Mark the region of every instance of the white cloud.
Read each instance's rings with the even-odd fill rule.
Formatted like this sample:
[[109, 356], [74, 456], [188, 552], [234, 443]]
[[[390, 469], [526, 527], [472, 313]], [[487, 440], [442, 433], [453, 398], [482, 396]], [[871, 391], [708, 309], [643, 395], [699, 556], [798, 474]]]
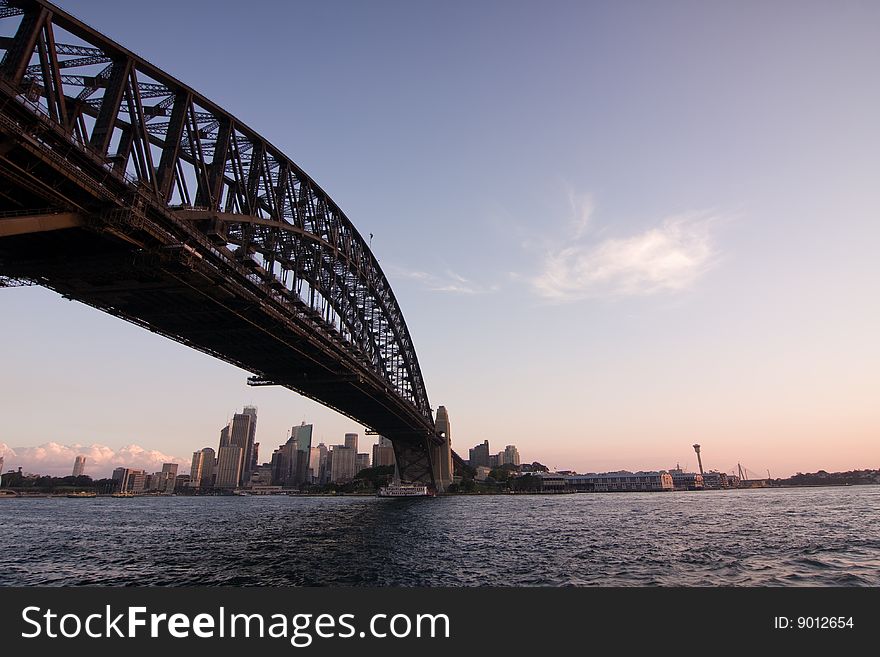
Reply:
[[573, 236], [565, 246], [550, 250], [546, 253], [542, 271], [531, 280], [535, 292], [548, 300], [563, 302], [593, 297], [645, 295], [667, 291], [678, 291], [690, 287], [714, 262], [715, 249], [709, 229], [716, 217], [701, 215], [690, 215], [666, 218], [658, 226], [628, 237], [606, 239], [593, 243], [583, 238], [592, 208], [591, 204], [588, 209], [575, 214]]
[[448, 269], [442, 276], [422, 271], [410, 270], [394, 266], [390, 266], [386, 268], [390, 278], [406, 278], [417, 281], [428, 291], [451, 293], [469, 295], [484, 294], [497, 291], [498, 285], [486, 286], [479, 285]]
[[57, 476], [71, 475], [75, 457], [81, 455], [86, 457], [85, 469], [84, 473], [95, 478], [109, 477], [115, 467], [127, 467], [143, 469], [150, 473], [161, 470], [162, 463], [174, 462], [185, 466], [189, 466], [189, 461], [163, 453], [157, 450], [149, 450], [134, 444], [117, 449], [102, 444], [94, 444], [87, 446], [79, 444], [64, 445], [54, 442], [50, 442], [34, 447], [19, 447], [13, 448], [4, 443], [0, 443], [0, 456], [5, 457], [4, 470], [21, 467], [24, 472]]

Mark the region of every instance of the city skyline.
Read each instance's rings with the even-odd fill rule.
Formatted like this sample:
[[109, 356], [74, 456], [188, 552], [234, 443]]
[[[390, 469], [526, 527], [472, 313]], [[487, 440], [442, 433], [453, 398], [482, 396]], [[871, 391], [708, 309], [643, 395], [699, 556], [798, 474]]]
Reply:
[[[198, 59], [182, 47], [190, 24], [216, 21], [221, 31], [229, 14], [201, 1], [175, 7], [181, 19], [166, 25], [161, 7], [134, 20], [113, 3], [94, 0], [63, 7], [225, 106], [284, 150], [333, 196], [373, 248], [400, 302], [418, 353], [432, 406], [450, 408], [458, 455], [482, 441], [518, 445], [523, 460], [582, 471], [696, 466], [689, 445], [702, 443], [706, 467], [730, 472], [737, 462], [775, 474], [874, 467], [880, 462], [880, 415], [875, 398], [880, 385], [880, 309], [873, 299], [880, 273], [874, 247], [880, 237], [878, 173], [880, 92], [870, 84], [880, 52], [873, 30], [880, 7], [786, 3], [716, 6], [684, 1], [632, 12], [622, 7], [559, 2], [548, 12], [535, 3], [401, 6], [395, 2], [271, 8], [282, 15], [269, 26], [260, 10], [237, 16], [242, 27], [268, 31], [261, 48], [249, 53], [206, 42]], [[331, 444], [363, 427], [285, 389], [247, 389], [245, 372], [42, 289], [2, 289], [0, 395], [10, 412], [0, 442], [14, 448], [96, 443], [139, 459], [153, 451], [188, 462], [187, 454], [215, 442], [217, 413], [249, 403], [259, 407], [261, 443], [275, 447], [289, 426], [306, 419], [318, 428], [317, 441]], [[295, 85], [267, 83], [290, 78], [289, 61], [311, 62], [316, 103], [299, 102]], [[365, 170], [394, 183], [394, 202], [365, 175]], [[292, 128], [291, 110], [309, 130]], [[148, 34], [168, 34], [161, 49]]]

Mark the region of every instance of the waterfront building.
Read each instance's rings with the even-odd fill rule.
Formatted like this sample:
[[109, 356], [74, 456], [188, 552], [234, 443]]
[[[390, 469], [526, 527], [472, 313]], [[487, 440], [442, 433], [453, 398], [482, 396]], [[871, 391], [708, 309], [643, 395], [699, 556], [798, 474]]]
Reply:
[[700, 473], [684, 472], [678, 465], [676, 468], [669, 471], [669, 473], [672, 477], [675, 490], [692, 490], [703, 489], [704, 485], [703, 481], [703, 477]]
[[219, 448], [217, 468], [215, 487], [219, 488], [234, 488], [238, 487], [243, 457], [243, 449], [237, 445], [232, 444]]
[[256, 409], [252, 407], [245, 407], [245, 413], [235, 413], [229, 431], [229, 444], [239, 447], [242, 451], [242, 457], [237, 478], [236, 485], [240, 485], [245, 480], [245, 474], [249, 479], [249, 465], [253, 452], [253, 442], [256, 425]]
[[483, 482], [487, 480], [492, 469], [487, 466], [479, 465], [475, 467], [475, 475], [474, 479], [477, 481]]
[[203, 488], [211, 488], [215, 485], [217, 461], [213, 448], [207, 447], [201, 450], [203, 455], [202, 462], [201, 478], [196, 484]]
[[725, 473], [712, 470], [703, 473], [703, 484], [704, 488], [719, 489], [724, 489], [733, 487], [729, 477], [731, 477]]
[[263, 464], [257, 466], [251, 473], [251, 477], [248, 486], [251, 488], [258, 488], [262, 489], [269, 488], [276, 488], [280, 490], [280, 486], [272, 486], [273, 473], [271, 464]]
[[319, 452], [319, 458], [318, 467], [315, 474], [316, 478], [315, 483], [324, 484], [328, 482], [330, 477], [329, 458], [329, 451], [327, 447], [324, 443], [319, 443], [317, 448]]
[[503, 452], [499, 452], [498, 454], [490, 455], [489, 460], [489, 467], [493, 469], [499, 467], [503, 464], [504, 454]]
[[128, 482], [127, 491], [135, 493], [140, 493], [146, 490], [146, 478], [147, 476], [145, 470], [139, 469], [129, 469], [128, 476]]
[[191, 487], [195, 488], [199, 488], [201, 483], [204, 460], [204, 453], [201, 449], [193, 452], [190, 471], [190, 477]]
[[372, 461], [373, 467], [386, 466], [395, 466], [395, 459], [392, 441], [382, 436], [379, 436], [378, 443], [373, 446], [372, 453]]
[[259, 444], [255, 442], [257, 422], [257, 407], [250, 405], [243, 406], [242, 414], [250, 417], [251, 419], [248, 425], [248, 433], [242, 468], [242, 481], [248, 481], [250, 478], [250, 474], [257, 464], [258, 452]]
[[158, 487], [159, 491], [170, 493], [174, 491], [176, 483], [176, 479], [178, 472], [178, 464], [174, 463], [163, 463], [161, 474], [161, 480]]
[[370, 453], [358, 453], [356, 456], [356, 473], [358, 473], [364, 469], [370, 468]]
[[615, 492], [638, 491], [670, 491], [674, 489], [673, 478], [668, 472], [635, 472], [621, 471], [606, 473], [592, 473], [581, 475], [571, 475], [565, 476], [568, 487], [578, 492]]
[[519, 453], [517, 449], [514, 445], [509, 445], [504, 448], [503, 456], [502, 465], [511, 464], [516, 466], [520, 466], [520, 457]]
[[[75, 477], [83, 476], [86, 459], [86, 456], [76, 456], [73, 468], [72, 475]], [[0, 471], [2, 471], [2, 464], [0, 464]]]
[[116, 491], [123, 492], [128, 490], [129, 469], [124, 467], [119, 467], [114, 469], [111, 477], [115, 484]]
[[354, 448], [343, 445], [334, 445], [331, 451], [331, 470], [330, 481], [333, 483], [345, 483], [354, 479], [356, 472], [356, 452]]
[[310, 478], [308, 473], [311, 457], [311, 448], [313, 429], [313, 425], [303, 422], [301, 425], [293, 427], [291, 431], [291, 438], [293, 449], [289, 455], [290, 461], [290, 473], [291, 471], [290, 483], [294, 485], [299, 485], [305, 483], [310, 483]]
[[348, 448], [353, 449], [355, 453], [357, 453], [358, 445], [358, 433], [346, 433], [344, 437], [344, 446]]
[[489, 443], [487, 439], [481, 444], [469, 450], [469, 465], [476, 468], [476, 467], [481, 466], [488, 467], [490, 462]]

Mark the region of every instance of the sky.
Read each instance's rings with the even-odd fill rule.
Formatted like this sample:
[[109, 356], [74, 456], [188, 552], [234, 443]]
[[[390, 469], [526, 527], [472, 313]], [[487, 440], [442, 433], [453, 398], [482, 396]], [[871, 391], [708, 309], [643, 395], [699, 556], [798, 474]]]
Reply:
[[[701, 442], [704, 467], [732, 472], [739, 462], [757, 475], [880, 467], [880, 220], [880, 4], [869, 2], [422, 2], [354, 1], [225, 3], [208, 1], [133, 3], [70, 0], [60, 6], [220, 104], [285, 152], [329, 193], [371, 245], [396, 294], [412, 335], [432, 406], [447, 406], [457, 453], [488, 439], [492, 453], [517, 444], [523, 460], [582, 472], [697, 467], [691, 444]], [[363, 427], [283, 388], [248, 388], [246, 372], [40, 288], [0, 289], [0, 450], [7, 450], [6, 465], [67, 473], [77, 453], [94, 455], [85, 472], [103, 476], [113, 464], [188, 460], [193, 450], [218, 444], [219, 430], [246, 403], [259, 407], [258, 438], [264, 459], [302, 420], [315, 424], [315, 438], [331, 445]]]

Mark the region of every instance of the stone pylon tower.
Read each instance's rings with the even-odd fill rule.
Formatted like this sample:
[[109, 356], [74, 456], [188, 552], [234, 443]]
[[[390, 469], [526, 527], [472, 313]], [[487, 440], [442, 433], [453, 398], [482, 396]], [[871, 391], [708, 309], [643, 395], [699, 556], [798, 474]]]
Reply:
[[447, 411], [444, 406], [440, 406], [437, 411], [435, 425], [435, 431], [446, 438], [444, 443], [432, 448], [432, 458], [435, 480], [438, 492], [444, 492], [453, 481], [453, 468], [451, 444], [451, 428]]

